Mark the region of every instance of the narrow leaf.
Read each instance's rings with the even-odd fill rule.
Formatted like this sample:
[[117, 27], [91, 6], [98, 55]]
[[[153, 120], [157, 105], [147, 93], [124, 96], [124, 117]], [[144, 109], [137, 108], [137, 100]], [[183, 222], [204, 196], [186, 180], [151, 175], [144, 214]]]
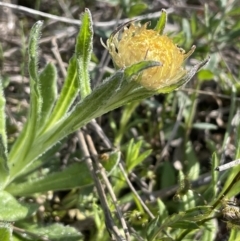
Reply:
[[211, 170], [211, 182], [208, 186], [208, 187], [204, 193], [204, 197], [208, 202], [212, 201], [216, 198], [218, 191], [218, 186], [217, 184], [219, 180], [218, 178], [219, 174], [220, 173], [215, 170], [218, 165], [219, 165], [219, 161], [218, 157], [216, 153], [213, 153], [212, 158], [211, 165], [212, 163]]
[[162, 12], [160, 17], [158, 21], [156, 27], [155, 25], [155, 30], [159, 32], [160, 35], [163, 34], [164, 29], [167, 21], [167, 13], [165, 9], [162, 9], [161, 12]]
[[132, 102], [128, 104], [124, 107], [121, 117], [120, 124], [120, 125], [117, 129], [117, 134], [116, 132], [115, 138], [114, 145], [117, 146], [120, 144], [122, 138], [125, 134], [127, 127], [127, 125], [129, 121], [132, 116], [132, 114], [135, 110], [136, 108], [139, 104], [139, 102]]
[[1, 191], [3, 192], [0, 192], [0, 220], [11, 222], [20, 220], [32, 215], [32, 214], [36, 212], [38, 208], [38, 205], [36, 204], [32, 204], [26, 203], [28, 204], [21, 202], [21, 203], [16, 200], [12, 195], [5, 191]]
[[26, 196], [31, 195], [37, 193], [46, 192], [50, 190], [56, 191], [59, 190], [66, 190], [78, 187], [81, 187], [92, 184], [92, 180], [87, 168], [84, 162], [80, 163], [76, 163], [68, 167], [62, 171], [53, 173], [38, 179], [33, 180], [23, 183], [18, 184], [18, 183], [14, 184], [14, 183], [7, 187], [6, 190], [10, 193], [14, 195]]
[[28, 118], [22, 131], [14, 145], [9, 155], [9, 160], [11, 163], [11, 176], [14, 177], [23, 167], [27, 165], [26, 158], [25, 158], [30, 149], [38, 129], [38, 123], [40, 115], [42, 99], [41, 100], [40, 88], [37, 63], [38, 65], [38, 52], [37, 54], [38, 46], [38, 42], [41, 33], [41, 29], [43, 22], [39, 21], [32, 27], [29, 42], [29, 47], [28, 51], [29, 55], [29, 64], [30, 86], [30, 106]]
[[80, 232], [78, 232], [75, 228], [67, 226], [57, 223], [54, 224], [42, 226], [34, 225], [27, 224], [29, 225], [20, 225], [21, 228], [26, 230], [26, 233], [24, 233], [24, 237], [27, 237], [27, 240], [35, 240], [37, 235], [40, 238], [36, 240], [38, 240], [42, 240], [61, 241], [80, 241], [84, 240]]
[[0, 135], [2, 136], [2, 140], [3, 144], [5, 147], [6, 150], [7, 148], [7, 144], [6, 127], [6, 123], [5, 108], [6, 100], [4, 96], [2, 82], [1, 76], [0, 78]]
[[77, 63], [77, 71], [78, 75], [77, 75], [80, 86], [81, 97], [82, 99], [84, 98], [91, 93], [90, 80], [90, 79], [88, 71], [88, 66], [90, 61], [92, 50], [93, 32], [91, 15], [90, 10], [86, 9], [84, 14], [81, 17], [82, 25], [79, 33], [77, 39], [75, 51], [76, 51]]
[[195, 193], [191, 190], [187, 190], [185, 194], [186, 195], [182, 195], [182, 201], [181, 199], [180, 209], [184, 211], [188, 210], [192, 208], [196, 207], [196, 202], [194, 194]]
[[158, 198], [157, 200], [158, 208], [158, 212], [160, 223], [162, 223], [169, 215], [168, 211], [166, 206], [162, 200]]
[[207, 64], [210, 58], [207, 58], [198, 64], [193, 67], [193, 68], [189, 70], [185, 76], [178, 82], [174, 84], [163, 88], [158, 91], [160, 93], [168, 93], [180, 87], [185, 84], [187, 84], [196, 73], [203, 67]]
[[188, 175], [191, 180], [194, 180], [198, 178], [200, 173], [200, 166], [199, 161], [194, 149], [191, 141], [188, 141], [185, 145], [185, 153], [187, 161], [187, 171]]
[[33, 93], [39, 97], [40, 95], [39, 77], [38, 72], [38, 50], [39, 44], [38, 42], [40, 38], [42, 25], [43, 25], [43, 21], [37, 21], [39, 22], [35, 23], [31, 30], [30, 35], [28, 49], [29, 60], [29, 64], [28, 69], [30, 77], [30, 85], [32, 93]]
[[76, 97], [79, 90], [79, 86], [77, 78], [76, 62], [76, 58], [77, 57], [73, 56], [70, 61], [68, 66], [67, 75], [64, 81], [64, 85], [63, 86], [55, 107], [53, 111], [53, 112], [49, 118], [49, 120], [46, 125], [44, 131], [45, 131], [49, 128], [61, 118], [64, 116], [71, 106]]
[[140, 154], [141, 146], [142, 146], [142, 142], [141, 140], [136, 143], [133, 142], [133, 140], [132, 138], [127, 149], [126, 158], [126, 168], [128, 173], [129, 173], [146, 158], [150, 155], [151, 151], [151, 150], [144, 151], [144, 152]]
[[2, 138], [1, 134], [0, 137], [0, 190], [2, 190], [4, 185], [3, 185], [9, 174], [8, 162], [7, 158], [6, 151]]
[[49, 117], [54, 106], [57, 96], [57, 72], [56, 68], [53, 64], [49, 63], [51, 64], [47, 64], [43, 71], [41, 73], [39, 77], [40, 84], [41, 88], [42, 100], [41, 121], [40, 119], [41, 126], [41, 128]]
[[148, 68], [154, 67], [156, 66], [160, 66], [161, 64], [160, 62], [156, 61], [141, 61], [126, 68], [124, 71], [125, 78], [129, 81], [133, 80], [132, 79], [132, 77], [139, 75], [141, 72], [142, 71]]
[[170, 227], [177, 229], [191, 229], [189, 230], [195, 229], [199, 229], [199, 226], [197, 225], [198, 224], [192, 221], [183, 220], [179, 220], [179, 221], [175, 223]]
[[6, 100], [4, 96], [1, 76], [0, 78], [0, 190], [2, 190], [4, 186], [4, 184], [9, 174], [9, 170], [7, 161], [7, 144], [6, 125], [5, 106]]
[[161, 188], [169, 187], [170, 186], [175, 184], [176, 182], [175, 171], [172, 165], [169, 161], [165, 161], [163, 165], [163, 169], [162, 173], [164, 173], [160, 176], [159, 177], [161, 180]]
[[212, 206], [198, 206], [193, 208], [192, 208], [184, 212], [183, 213], [184, 220], [195, 221], [200, 221], [206, 218], [211, 214], [212, 210]]
[[135, 159], [134, 165], [133, 165], [128, 168], [132, 169], [136, 166], [144, 161], [152, 152], [151, 148], [150, 150], [147, 150], [140, 154], [136, 160]]

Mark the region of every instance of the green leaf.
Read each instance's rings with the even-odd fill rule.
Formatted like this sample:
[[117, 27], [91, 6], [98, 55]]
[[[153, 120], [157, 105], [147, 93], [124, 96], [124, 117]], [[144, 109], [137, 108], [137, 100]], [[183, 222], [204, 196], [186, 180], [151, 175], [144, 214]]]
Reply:
[[184, 212], [180, 214], [183, 215], [183, 219], [186, 220], [193, 221], [198, 222], [196, 221], [201, 221], [209, 216], [212, 211], [212, 206], [207, 206], [207, 205], [205, 206], [198, 206], [185, 211], [186, 212]]
[[[43, 240], [60, 241], [82, 241], [83, 239], [82, 235], [75, 228], [67, 226], [57, 223], [54, 224], [41, 226], [29, 224], [19, 224], [21, 228], [25, 230], [25, 232], [21, 234], [28, 240], [31, 240], [38, 241], [45, 239]], [[20, 231], [17, 233], [21, 235]]]
[[6, 121], [5, 108], [6, 100], [4, 96], [3, 90], [2, 79], [0, 75], [0, 133], [4, 147], [4, 149], [8, 150], [7, 149], [7, 144], [6, 127]]
[[32, 215], [32, 214], [36, 212], [38, 208], [38, 205], [36, 204], [31, 204], [27, 203], [19, 202], [9, 193], [5, 191], [1, 191], [0, 194], [0, 220], [11, 222], [20, 220]]
[[240, 14], [240, 7], [238, 6], [237, 6], [231, 10], [226, 14], [229, 16], [239, 16]]
[[139, 75], [141, 71], [145, 70], [145, 69], [161, 65], [162, 64], [157, 61], [142, 61], [127, 67], [124, 71], [124, 76], [129, 82], [132, 81], [132, 77], [137, 76]]
[[[155, 238], [168, 227], [176, 227], [177, 229], [179, 228], [188, 229], [185, 224], [187, 223], [185, 222], [191, 222], [191, 227], [194, 228], [193, 222], [197, 223], [195, 222], [201, 221], [209, 216], [212, 211], [212, 206], [199, 206], [188, 210], [185, 212], [179, 212], [178, 214], [174, 214], [170, 216], [167, 217], [162, 224], [158, 228], [153, 231], [155, 232], [151, 234], [151, 238], [148, 240], [154, 240], [154, 238]], [[157, 226], [155, 223], [155, 227]]]
[[38, 52], [37, 54], [38, 46], [38, 42], [41, 33], [41, 29], [43, 22], [39, 21], [32, 27], [29, 42], [29, 51], [28, 49], [29, 57], [29, 66], [30, 84], [30, 106], [28, 118], [23, 129], [13, 147], [9, 155], [9, 160], [11, 163], [11, 177], [15, 177], [22, 168], [28, 164], [26, 161], [26, 156], [33, 143], [35, 137], [38, 130], [38, 123], [40, 115], [42, 99], [41, 99], [39, 79], [38, 72]]
[[131, 172], [135, 167], [141, 163], [151, 154], [152, 150], [148, 150], [140, 154], [137, 158], [133, 159], [131, 160], [133, 161], [130, 161], [127, 168], [128, 172]]
[[154, 237], [156, 233], [156, 228], [157, 230], [160, 224], [159, 219], [159, 215], [154, 219], [152, 220], [147, 224], [146, 231], [147, 240], [155, 240]]
[[180, 203], [181, 205], [181, 210], [185, 211], [195, 207], [196, 205], [196, 199], [194, 195], [194, 192], [191, 190], [187, 190], [185, 194], [185, 195], [182, 196], [182, 202]]
[[165, 26], [167, 21], [167, 13], [165, 9], [162, 9], [161, 12], [162, 12], [160, 17], [158, 21], [156, 27], [155, 25], [155, 30], [159, 32], [160, 35], [162, 35], [164, 31]]
[[207, 80], [211, 80], [214, 79], [214, 74], [211, 70], [205, 69], [203, 69], [199, 71], [197, 75], [198, 79], [201, 81]]
[[77, 77], [76, 62], [76, 58], [74, 55], [70, 60], [67, 72], [67, 75], [64, 81], [64, 85], [63, 86], [55, 107], [53, 111], [53, 112], [49, 118], [49, 120], [46, 125], [44, 131], [48, 129], [53, 125], [60, 119], [65, 115], [71, 106], [77, 95], [79, 90], [79, 86]]
[[81, 19], [82, 23], [80, 31], [78, 35], [75, 49], [77, 61], [77, 76], [80, 86], [81, 98], [84, 99], [85, 97], [91, 93], [90, 80], [90, 79], [88, 71], [88, 66], [90, 61], [92, 50], [93, 32], [91, 15], [90, 11], [86, 7], [84, 15], [82, 13]]
[[[215, 240], [216, 236], [216, 235], [218, 232], [218, 225], [216, 220], [215, 219], [211, 219], [213, 220], [210, 220], [205, 223], [204, 223], [203, 227], [201, 231], [203, 232], [201, 239], [202, 240]], [[237, 240], [236, 238], [235, 240]]]
[[92, 180], [86, 165], [84, 162], [79, 163], [75, 163], [72, 165], [59, 172], [56, 172], [40, 178], [26, 182], [22, 183], [13, 183], [5, 189], [10, 193], [14, 195], [28, 196], [36, 193], [46, 192], [51, 190], [55, 191], [60, 190], [66, 190], [74, 188], [81, 187], [92, 184]]
[[184, 213], [181, 212], [181, 213], [169, 216], [164, 221], [160, 226], [158, 222], [159, 217], [158, 217], [151, 221], [149, 225], [148, 224], [147, 233], [149, 238], [147, 239], [151, 241], [158, 237], [160, 233], [167, 229], [167, 227], [169, 227], [171, 226], [178, 221], [181, 221], [183, 217]]
[[28, 130], [27, 132], [25, 141], [28, 143], [24, 143], [25, 148], [27, 153], [28, 149], [28, 145], [31, 146], [33, 140], [36, 134], [37, 130], [37, 126], [39, 119], [42, 106], [41, 89], [39, 78], [38, 69], [38, 61], [39, 63], [38, 54], [39, 41], [41, 33], [41, 30], [43, 23], [42, 21], [38, 21], [32, 28], [30, 35], [29, 44], [28, 48], [29, 62], [28, 69], [30, 77], [30, 107], [27, 126]]
[[3, 185], [9, 174], [8, 160], [6, 152], [5, 146], [2, 139], [2, 135], [0, 135], [0, 190], [2, 190], [4, 185]]
[[12, 241], [12, 224], [10, 223], [4, 222], [0, 222], [0, 235], [1, 241]]
[[188, 175], [191, 180], [194, 180], [198, 178], [200, 173], [200, 166], [198, 158], [192, 145], [191, 141], [188, 141], [186, 144], [185, 149], [186, 153], [187, 165], [187, 171]]
[[163, 163], [163, 167], [162, 174], [159, 178], [161, 179], [161, 189], [167, 187], [169, 187], [175, 184], [176, 182], [175, 172], [174, 168], [170, 162], [169, 161], [166, 161]]
[[126, 156], [126, 166], [127, 172], [131, 172], [135, 166], [136, 167], [139, 164], [146, 158], [150, 155], [152, 151], [150, 150], [148, 150], [140, 154], [140, 152], [142, 144], [142, 140], [141, 140], [136, 143], [135, 144], [133, 139], [131, 139], [128, 145]]
[[[236, 181], [230, 190], [227, 194], [226, 196], [230, 198], [235, 196], [239, 193], [239, 189], [240, 181], [240, 180]], [[234, 167], [238, 170], [239, 168]]]
[[174, 200], [177, 201], [181, 201], [179, 209], [183, 211], [187, 210], [196, 206], [194, 195], [194, 192], [189, 188], [191, 188], [191, 184], [189, 179], [187, 176], [186, 177], [180, 169], [179, 172], [179, 187], [174, 197]]
[[30, 85], [32, 93], [34, 93], [33, 97], [34, 96], [37, 95], [37, 97], [40, 97], [40, 88], [39, 84], [38, 65], [38, 51], [39, 39], [41, 34], [41, 30], [43, 23], [43, 21], [39, 21], [35, 23], [31, 30], [30, 35], [28, 48], [29, 60], [29, 64], [28, 69], [30, 77]]
[[119, 145], [122, 139], [122, 138], [125, 134], [127, 126], [127, 124], [132, 116], [132, 115], [136, 108], [139, 104], [138, 100], [137, 102], [132, 102], [126, 105], [123, 110], [121, 117], [120, 124], [119, 128], [116, 129], [117, 133], [115, 134], [115, 138], [114, 145], [117, 146]]
[[158, 208], [158, 213], [160, 221], [161, 224], [168, 216], [169, 216], [168, 211], [166, 206], [162, 200], [158, 198], [157, 200]]
[[158, 93], [168, 93], [174, 90], [175, 90], [183, 85], [188, 83], [191, 79], [201, 68], [207, 64], [210, 58], [208, 58], [204, 60], [203, 61], [196, 65], [191, 69], [187, 72], [187, 73], [181, 80], [174, 84], [160, 89], [159, 88]]
[[197, 225], [198, 224], [192, 221], [182, 220], [180, 220], [177, 222], [170, 226], [173, 228], [178, 229], [188, 229], [192, 230], [195, 229], [199, 229], [199, 226]]
[[191, 24], [191, 31], [192, 35], [196, 35], [196, 34], [198, 30], [198, 19], [194, 11], [191, 15], [190, 26]]
[[231, 229], [230, 236], [228, 240], [229, 241], [236, 241], [240, 239], [240, 233], [238, 229]]
[[218, 178], [219, 174], [220, 173], [215, 170], [218, 165], [219, 165], [219, 161], [218, 157], [216, 153], [213, 153], [212, 158], [211, 165], [212, 163], [211, 170], [211, 182], [208, 186], [204, 193], [204, 197], [208, 202], [212, 201], [216, 198], [218, 191], [218, 186], [217, 184], [219, 180]]
[[[41, 168], [46, 162], [47, 164], [45, 165], [51, 165], [52, 161], [53, 161], [59, 158], [54, 155], [59, 151], [59, 150], [62, 146], [62, 144], [63, 143], [59, 142], [47, 151], [36, 160], [31, 165], [27, 166], [23, 172], [20, 173], [22, 174], [18, 176], [18, 180], [22, 178], [25, 180], [26, 176], [28, 179], [28, 175], [34, 172], [35, 171], [39, 172], [38, 171], [37, 169]], [[39, 176], [38, 174], [37, 176]]]
[[139, 15], [145, 10], [149, 7], [148, 6], [146, 3], [139, 2], [141, 3], [133, 3], [130, 7], [128, 14], [128, 16], [129, 18], [134, 17]]
[[227, 32], [229, 33], [225, 35], [224, 34], [222, 38], [221, 36], [218, 40], [219, 43], [225, 42], [229, 42], [230, 40], [233, 41], [233, 40], [238, 38], [240, 34], [240, 29], [236, 29], [236, 31], [234, 28], [234, 30]]
[[57, 96], [57, 72], [56, 67], [52, 64], [50, 63], [46, 65], [46, 66], [39, 76], [40, 85], [41, 87], [42, 101], [41, 120], [40, 118], [41, 127], [43, 127], [45, 123], [48, 119], [55, 104], [55, 103]]

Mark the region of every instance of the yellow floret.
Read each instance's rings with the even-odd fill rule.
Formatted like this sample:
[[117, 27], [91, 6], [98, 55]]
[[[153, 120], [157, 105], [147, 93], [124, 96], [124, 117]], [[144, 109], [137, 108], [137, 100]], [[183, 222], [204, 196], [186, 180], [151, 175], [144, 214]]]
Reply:
[[176, 46], [170, 38], [165, 35], [161, 35], [156, 31], [151, 29], [147, 29], [147, 24], [141, 26], [131, 23], [129, 27], [124, 27], [122, 34], [118, 31], [108, 39], [106, 46], [115, 64], [119, 68], [123, 68], [145, 60], [157, 61], [161, 63], [161, 66], [153, 67], [143, 71], [141, 78], [138, 78], [139, 83], [144, 87], [150, 90], [157, 90], [176, 83], [186, 74], [186, 70], [182, 66], [185, 59], [191, 55], [195, 48], [194, 46], [186, 55], [184, 50]]

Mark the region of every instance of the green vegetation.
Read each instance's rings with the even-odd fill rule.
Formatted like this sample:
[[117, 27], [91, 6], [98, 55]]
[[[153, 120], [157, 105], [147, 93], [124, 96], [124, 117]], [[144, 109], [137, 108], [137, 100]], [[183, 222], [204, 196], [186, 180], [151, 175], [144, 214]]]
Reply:
[[[202, 5], [196, 1], [189, 1], [187, 6], [180, 1], [174, 5], [162, 6], [159, 1], [127, 0], [90, 1], [53, 1], [39, 0], [34, 3], [26, 1], [26, 7], [13, 11], [14, 4], [4, 12], [7, 23], [0, 39], [0, 66], [1, 70], [0, 113], [0, 241], [25, 241], [29, 240], [62, 241], [100, 240], [181, 241], [199, 240], [206, 241], [240, 241], [240, 204], [239, 200], [240, 169], [239, 165], [220, 172], [216, 171], [217, 166], [240, 158], [239, 86], [240, 34], [240, 7], [237, 0], [229, 2], [221, 0]], [[131, 18], [141, 19], [142, 24], [151, 20], [150, 28], [168, 35], [179, 46], [187, 51], [195, 44], [196, 50], [186, 61], [187, 74], [182, 80], [159, 89], [146, 89], [141, 84], [144, 71], [161, 68], [162, 63], [147, 58], [148, 51], [142, 60], [129, 66], [116, 70], [108, 57], [108, 51], [99, 43], [113, 37], [119, 24], [125, 23]], [[164, 7], [169, 11], [167, 24], [165, 11], [160, 11]], [[54, 20], [53, 16], [66, 16]], [[4, 4], [0, 2], [1, 12]], [[76, 20], [81, 12], [80, 21]], [[45, 12], [53, 15], [44, 16]]]

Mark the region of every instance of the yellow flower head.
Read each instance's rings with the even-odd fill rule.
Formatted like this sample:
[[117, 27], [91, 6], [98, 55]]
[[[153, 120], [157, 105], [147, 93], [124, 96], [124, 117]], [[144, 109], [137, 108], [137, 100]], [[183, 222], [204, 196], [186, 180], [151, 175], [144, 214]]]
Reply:
[[113, 61], [118, 68], [124, 68], [132, 65], [144, 60], [156, 61], [160, 62], [160, 66], [151, 67], [143, 71], [140, 78], [137, 79], [141, 85], [147, 89], [152, 90], [157, 90], [174, 84], [181, 80], [186, 75], [187, 71], [182, 67], [184, 60], [192, 54], [195, 48], [195, 46], [187, 53], [176, 45], [168, 36], [159, 34], [158, 30], [148, 29], [147, 28], [148, 23], [141, 26], [140, 24], [130, 23], [129, 27], [125, 26], [124, 25], [122, 34], [120, 35], [121, 28], [113, 33], [107, 41], [107, 46], [104, 46], [108, 49]]

